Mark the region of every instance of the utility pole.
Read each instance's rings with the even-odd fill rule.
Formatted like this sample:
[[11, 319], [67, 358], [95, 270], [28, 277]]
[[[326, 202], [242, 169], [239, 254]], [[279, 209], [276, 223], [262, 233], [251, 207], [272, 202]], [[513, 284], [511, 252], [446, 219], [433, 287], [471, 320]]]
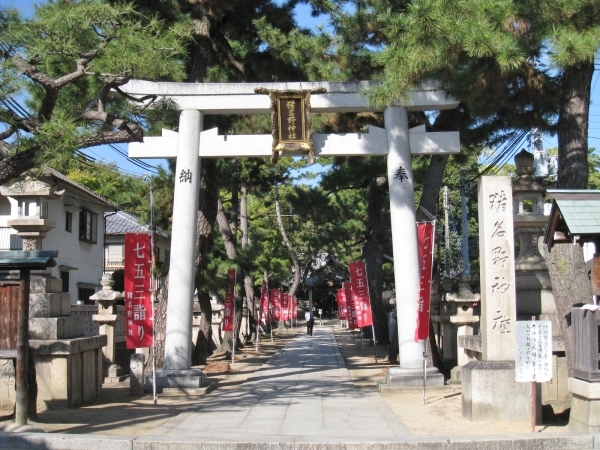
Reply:
[[462, 247], [463, 269], [463, 275], [469, 282], [470, 280], [469, 246], [468, 243], [468, 227], [466, 197], [466, 192], [468, 188], [468, 184], [465, 179], [465, 169], [459, 170], [460, 176], [461, 207], [462, 221], [461, 225], [462, 229]]

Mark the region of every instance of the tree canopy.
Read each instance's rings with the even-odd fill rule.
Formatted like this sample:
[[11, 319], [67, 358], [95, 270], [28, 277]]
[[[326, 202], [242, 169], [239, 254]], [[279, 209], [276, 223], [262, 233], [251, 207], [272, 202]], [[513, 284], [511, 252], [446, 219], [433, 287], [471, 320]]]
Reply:
[[0, 140], [9, 140], [14, 151], [0, 154], [0, 182], [4, 182], [41, 163], [50, 156], [68, 158], [78, 149], [103, 144], [141, 141], [148, 124], [143, 117], [143, 111], [152, 98], [135, 99], [119, 93], [119, 87], [133, 78], [159, 80], [182, 80], [185, 76], [185, 45], [191, 36], [191, 25], [183, 21], [168, 25], [154, 17], [147, 17], [136, 12], [132, 5], [118, 3], [113, 5], [97, 0], [64, 1], [58, 0], [38, 5], [32, 19], [22, 19], [15, 10], [0, 9]]

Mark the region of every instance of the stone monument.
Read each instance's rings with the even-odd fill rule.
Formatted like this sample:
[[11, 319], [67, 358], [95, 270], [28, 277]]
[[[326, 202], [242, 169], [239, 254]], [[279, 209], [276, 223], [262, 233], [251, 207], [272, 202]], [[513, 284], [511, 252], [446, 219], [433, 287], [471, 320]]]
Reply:
[[479, 227], [481, 298], [481, 359], [467, 363], [462, 370], [462, 415], [469, 420], [484, 420], [491, 419], [513, 421], [527, 421], [531, 416], [531, 387], [529, 383], [516, 383], [515, 378], [515, 360], [516, 284], [515, 280], [512, 193], [511, 179], [507, 176], [483, 176], [478, 183]]

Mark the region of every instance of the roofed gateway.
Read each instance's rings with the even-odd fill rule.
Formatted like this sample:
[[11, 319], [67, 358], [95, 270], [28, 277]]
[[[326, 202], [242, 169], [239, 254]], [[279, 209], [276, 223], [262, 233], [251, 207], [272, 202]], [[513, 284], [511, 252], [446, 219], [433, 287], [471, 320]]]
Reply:
[[[426, 133], [424, 127], [408, 129], [408, 111], [424, 111], [456, 108], [458, 104], [434, 84], [426, 84], [409, 94], [406, 104], [383, 109], [369, 104], [364, 93], [374, 86], [374, 82], [256, 83], [158, 83], [135, 80], [122, 87], [122, 91], [131, 96], [152, 96], [153, 101], [166, 99], [181, 111], [178, 132], [163, 130], [163, 137], [149, 137], [139, 144], [130, 144], [129, 156], [135, 158], [177, 158], [172, 231], [172, 239], [165, 350], [165, 367], [159, 374], [157, 385], [161, 387], [197, 387], [202, 381], [202, 373], [191, 370], [191, 332], [194, 284], [194, 269], [200, 165], [201, 158], [271, 157], [274, 147], [273, 135], [248, 135], [220, 136], [216, 129], [202, 131], [203, 115], [238, 114], [263, 114], [271, 112], [271, 98], [255, 92], [296, 91], [322, 92], [310, 98], [311, 111], [317, 113], [355, 113], [369, 111], [383, 111], [385, 128], [369, 127], [369, 133], [315, 134], [311, 138], [314, 156], [387, 156], [392, 231], [397, 305], [400, 367], [395, 371], [395, 378], [411, 380], [416, 377], [415, 370], [421, 368], [424, 343], [414, 341], [419, 294], [419, 269], [411, 154], [459, 153], [459, 138], [457, 132]], [[304, 156], [304, 149], [286, 152], [286, 156]], [[428, 379], [434, 383], [436, 369], [432, 368]], [[443, 375], [436, 375], [443, 384]]]

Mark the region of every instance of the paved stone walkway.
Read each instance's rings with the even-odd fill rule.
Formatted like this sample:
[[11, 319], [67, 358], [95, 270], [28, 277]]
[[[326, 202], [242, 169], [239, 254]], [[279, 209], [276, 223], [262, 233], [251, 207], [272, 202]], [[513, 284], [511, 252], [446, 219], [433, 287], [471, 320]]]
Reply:
[[214, 392], [198, 400], [198, 405], [191, 410], [175, 417], [153, 432], [142, 436], [121, 436], [16, 432], [0, 432], [0, 448], [26, 448], [52, 450], [79, 450], [87, 448], [97, 448], [105, 450], [239, 450], [253, 449], [284, 450], [430, 450], [434, 449], [451, 450], [509, 449], [514, 450], [551, 449], [575, 450], [600, 449], [600, 435], [567, 432], [554, 435], [545, 434], [466, 436], [412, 436], [383, 400], [378, 392], [354, 388], [331, 328], [326, 326], [316, 328], [313, 337], [300, 335], [276, 354], [247, 382], [233, 389]]
[[250, 379], [237, 389], [214, 393], [202, 399], [197, 409], [181, 415], [143, 439], [157, 440], [192, 437], [203, 440], [217, 440], [223, 442], [246, 442], [255, 440], [263, 442], [304, 441], [332, 442], [353, 441], [389, 441], [410, 434], [400, 421], [375, 392], [358, 391], [353, 385], [331, 328], [315, 328], [314, 336], [300, 335], [270, 360]]

